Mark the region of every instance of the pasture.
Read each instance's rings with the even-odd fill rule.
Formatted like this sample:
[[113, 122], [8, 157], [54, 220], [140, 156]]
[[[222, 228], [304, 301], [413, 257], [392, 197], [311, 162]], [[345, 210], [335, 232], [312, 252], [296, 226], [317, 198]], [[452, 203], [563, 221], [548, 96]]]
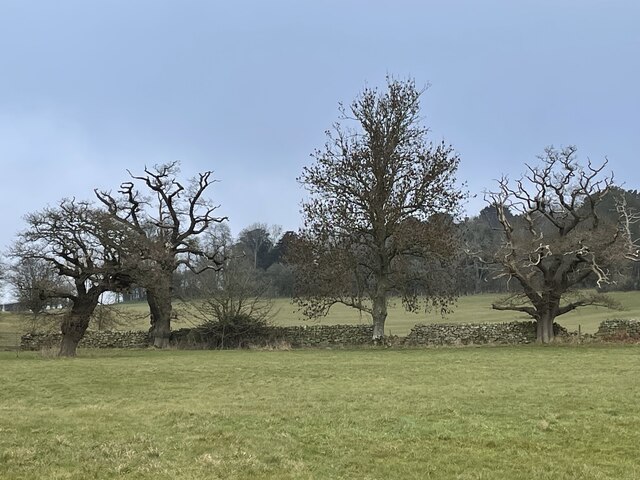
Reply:
[[0, 476], [3, 480], [50, 479], [456, 479], [640, 479], [640, 402], [640, 346], [590, 346], [456, 348], [264, 351], [105, 351], [81, 350], [78, 359], [48, 359], [37, 353], [0, 352]]
[[[444, 322], [461, 323], [507, 322], [515, 320], [529, 320], [529, 316], [516, 312], [495, 311], [491, 307], [491, 303], [500, 297], [486, 294], [460, 297], [452, 312], [444, 317], [436, 312], [407, 313], [398, 300], [390, 305], [386, 326], [386, 335], [406, 335], [416, 323], [440, 323]], [[583, 333], [595, 333], [601, 321], [612, 318], [629, 319], [640, 319], [640, 292], [615, 292], [610, 295], [623, 306], [624, 310], [613, 310], [600, 307], [587, 307], [576, 310], [558, 318], [558, 322], [571, 331], [581, 329]], [[19, 337], [29, 329], [31, 316], [6, 313], [0, 313], [0, 349], [14, 349], [19, 343]], [[145, 302], [114, 305], [114, 310], [122, 314], [116, 329], [125, 330], [145, 330], [149, 329], [148, 308]], [[274, 301], [273, 316], [272, 323], [279, 325], [289, 325], [312, 324], [300, 315], [291, 300], [279, 298]], [[370, 317], [365, 314], [361, 315], [354, 309], [336, 304], [331, 310], [328, 316], [317, 321], [323, 324], [341, 324], [370, 323]], [[201, 317], [197, 316], [189, 303], [175, 301], [174, 306], [175, 319], [171, 322], [174, 329], [194, 326], [201, 322]], [[54, 317], [44, 320], [43, 327], [57, 329], [60, 319]]]

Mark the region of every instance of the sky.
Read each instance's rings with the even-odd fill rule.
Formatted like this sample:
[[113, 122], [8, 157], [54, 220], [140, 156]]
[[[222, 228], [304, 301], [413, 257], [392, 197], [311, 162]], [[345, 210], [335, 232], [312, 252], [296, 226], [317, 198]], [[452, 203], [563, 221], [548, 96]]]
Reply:
[[326, 131], [338, 118], [338, 102], [350, 103], [365, 86], [384, 87], [386, 75], [414, 79], [419, 86], [430, 85], [422, 97], [422, 114], [434, 142], [446, 141], [462, 157], [458, 177], [472, 195], [466, 210], [472, 216], [485, 206], [482, 195], [503, 173], [515, 178], [548, 146], [577, 145], [580, 161], [609, 159], [608, 168], [626, 188], [640, 189], [638, 153], [640, 149], [640, 3], [633, 0], [440, 1], [318, 0], [225, 1], [205, 0], [0, 0], [0, 250], [8, 246], [23, 227], [23, 215], [54, 204], [63, 197], [92, 198], [94, 188], [115, 190], [127, 177], [126, 169], [140, 173], [146, 166], [180, 160], [184, 178], [211, 169], [218, 181], [209, 193], [235, 234], [254, 222], [281, 225], [284, 232], [301, 226], [300, 204], [305, 192], [295, 180], [315, 149], [323, 146]]

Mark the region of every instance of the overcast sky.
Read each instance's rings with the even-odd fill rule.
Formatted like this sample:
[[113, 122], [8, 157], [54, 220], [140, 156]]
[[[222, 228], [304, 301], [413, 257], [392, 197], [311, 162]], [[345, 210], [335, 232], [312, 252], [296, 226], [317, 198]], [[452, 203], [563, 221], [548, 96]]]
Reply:
[[[228, 215], [233, 233], [256, 221], [294, 229], [300, 225], [299, 204], [304, 193], [295, 180], [314, 149], [323, 146], [324, 132], [338, 118], [337, 102], [350, 102], [365, 85], [384, 86], [385, 74], [415, 78], [418, 85], [431, 85], [423, 98], [423, 114], [434, 141], [451, 143], [462, 158], [459, 177], [474, 195], [491, 186], [503, 172], [514, 177], [548, 145], [578, 145], [580, 158], [600, 161], [607, 155], [618, 180], [630, 188], [640, 188], [638, 153], [640, 149], [640, 2], [611, 0], [461, 1], [289, 0], [253, 1], [175, 0], [0, 0], [0, 249], [23, 227], [22, 216], [66, 197], [91, 198], [93, 188], [115, 189], [127, 177], [126, 168], [139, 172], [147, 165], [180, 160], [185, 176], [212, 169], [219, 181], [210, 192], [222, 215]], [[476, 214], [483, 205], [479, 197], [468, 205], [469, 214]]]

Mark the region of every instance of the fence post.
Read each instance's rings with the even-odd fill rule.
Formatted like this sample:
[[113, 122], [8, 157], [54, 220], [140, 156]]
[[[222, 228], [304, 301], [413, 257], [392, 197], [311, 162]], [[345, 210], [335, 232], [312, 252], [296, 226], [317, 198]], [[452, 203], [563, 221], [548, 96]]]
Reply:
[[581, 341], [581, 324], [579, 324], [578, 327], [578, 340]]

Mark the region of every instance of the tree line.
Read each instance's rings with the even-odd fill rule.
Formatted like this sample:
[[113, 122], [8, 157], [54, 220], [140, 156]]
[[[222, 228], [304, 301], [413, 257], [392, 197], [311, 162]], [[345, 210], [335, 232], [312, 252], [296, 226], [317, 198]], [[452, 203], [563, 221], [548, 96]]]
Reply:
[[72, 356], [105, 292], [124, 298], [144, 299], [149, 305], [150, 333], [154, 346], [164, 349], [170, 342], [173, 301], [177, 298], [193, 299], [209, 327], [249, 316], [263, 321], [269, 313], [261, 299], [272, 296], [291, 296], [308, 319], [325, 316], [338, 302], [370, 314], [374, 325], [373, 341], [383, 340], [389, 299], [400, 298], [407, 311], [435, 309], [446, 314], [460, 294], [493, 291], [508, 294], [492, 308], [528, 313], [538, 324], [538, 341], [553, 341], [553, 323], [558, 316], [586, 305], [615, 306], [605, 293], [608, 288], [640, 288], [639, 260], [640, 194], [616, 185], [604, 162], [580, 164], [575, 147], [546, 148], [536, 164], [525, 164], [523, 177], [512, 181], [504, 176], [484, 192], [487, 205], [477, 217], [462, 218], [462, 208], [469, 193], [457, 183], [456, 175], [461, 159], [450, 144], [430, 142], [419, 103], [424, 93], [411, 79], [402, 81], [389, 77], [385, 89], [365, 88], [349, 106], [339, 105], [339, 119], [326, 133], [326, 144], [315, 152], [297, 180], [308, 190], [301, 209], [303, 227], [293, 233], [263, 224], [250, 225], [233, 240], [225, 217], [209, 195], [214, 178], [209, 170], [183, 182], [177, 162], [144, 169], [140, 174], [130, 172], [115, 191], [93, 190], [93, 200], [62, 199], [54, 206], [26, 215], [26, 229], [18, 234], [1, 272], [27, 308], [34, 311], [56, 306], [64, 307], [60, 355]]

